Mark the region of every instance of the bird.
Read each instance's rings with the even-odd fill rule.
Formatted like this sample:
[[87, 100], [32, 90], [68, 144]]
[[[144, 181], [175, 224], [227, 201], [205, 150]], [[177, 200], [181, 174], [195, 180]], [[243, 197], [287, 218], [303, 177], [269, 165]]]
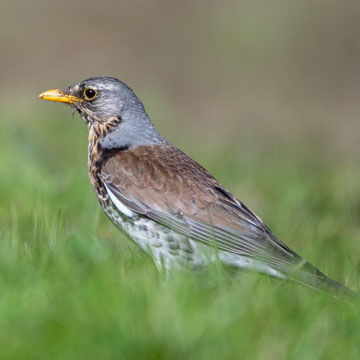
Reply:
[[70, 105], [73, 111], [78, 113], [88, 128], [88, 170], [90, 181], [103, 210], [116, 227], [123, 231], [143, 250], [151, 256], [156, 266], [165, 271], [184, 268], [201, 269], [213, 262], [217, 261], [232, 269], [246, 269], [327, 292], [337, 297], [341, 294], [354, 294], [350, 289], [325, 275], [278, 239], [257, 215], [225, 188], [203, 167], [159, 134], [146, 111], [144, 105], [129, 86], [114, 77], [92, 77], [62, 89], [51, 90], [40, 93], [39, 98], [50, 101], [60, 102]]

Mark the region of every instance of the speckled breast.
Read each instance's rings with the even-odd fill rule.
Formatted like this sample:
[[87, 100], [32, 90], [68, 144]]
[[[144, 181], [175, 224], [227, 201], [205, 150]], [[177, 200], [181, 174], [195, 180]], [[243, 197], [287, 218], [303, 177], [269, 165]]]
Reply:
[[198, 249], [198, 245], [190, 239], [146, 217], [139, 215], [129, 217], [119, 211], [110, 197], [100, 177], [99, 172], [101, 167], [99, 163], [101, 156], [99, 150], [96, 133], [89, 133], [88, 166], [89, 178], [99, 201], [104, 211], [111, 221], [120, 229], [129, 235], [137, 245], [152, 256], [154, 261], [158, 267], [169, 269], [173, 265], [189, 266], [196, 267], [203, 265], [205, 261], [205, 257]]

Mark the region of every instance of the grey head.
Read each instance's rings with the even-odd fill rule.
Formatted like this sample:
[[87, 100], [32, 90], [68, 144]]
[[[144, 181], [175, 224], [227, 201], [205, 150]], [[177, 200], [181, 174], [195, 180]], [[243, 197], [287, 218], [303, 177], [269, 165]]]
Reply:
[[161, 137], [154, 127], [142, 103], [129, 86], [113, 77], [93, 77], [74, 84], [62, 90], [56, 90], [58, 93], [53, 96], [48, 96], [52, 91], [46, 92], [40, 95], [43, 99], [64, 102], [70, 104], [74, 110], [78, 111], [82, 119], [89, 127], [90, 132], [94, 129], [103, 127], [107, 131], [102, 131], [100, 141], [101, 145], [105, 148], [123, 147], [124, 146], [134, 147], [142, 145], [150, 145], [166, 143], [165, 139]]

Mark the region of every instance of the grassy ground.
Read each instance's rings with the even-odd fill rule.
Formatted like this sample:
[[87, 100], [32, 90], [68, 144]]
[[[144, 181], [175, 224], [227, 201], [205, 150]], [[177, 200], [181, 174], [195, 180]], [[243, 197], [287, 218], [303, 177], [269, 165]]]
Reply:
[[[360, 309], [358, 304], [349, 304], [300, 286], [282, 283], [264, 276], [245, 273], [233, 279], [225, 275], [216, 267], [208, 269], [206, 274], [173, 273], [166, 284], [146, 255], [115, 229], [102, 213], [88, 181], [86, 165], [86, 129], [77, 117], [72, 121], [69, 114], [50, 106], [49, 111], [30, 118], [27, 114], [1, 114], [0, 153], [0, 359], [118, 359], [135, 358], [158, 359], [358, 359], [360, 351]], [[360, 250], [360, 192], [358, 164], [342, 159], [327, 158], [311, 150], [287, 151], [256, 151], [250, 146], [215, 149], [208, 147], [189, 148], [189, 143], [181, 147], [189, 152], [247, 204], [258, 212], [279, 238], [327, 274], [355, 290], [359, 290]]]

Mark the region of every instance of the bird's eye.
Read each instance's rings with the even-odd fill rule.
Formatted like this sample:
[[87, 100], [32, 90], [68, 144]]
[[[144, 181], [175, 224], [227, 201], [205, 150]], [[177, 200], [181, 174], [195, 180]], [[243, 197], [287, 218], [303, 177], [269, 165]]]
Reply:
[[93, 100], [97, 95], [97, 91], [91, 88], [86, 88], [84, 91], [84, 97], [88, 100]]

